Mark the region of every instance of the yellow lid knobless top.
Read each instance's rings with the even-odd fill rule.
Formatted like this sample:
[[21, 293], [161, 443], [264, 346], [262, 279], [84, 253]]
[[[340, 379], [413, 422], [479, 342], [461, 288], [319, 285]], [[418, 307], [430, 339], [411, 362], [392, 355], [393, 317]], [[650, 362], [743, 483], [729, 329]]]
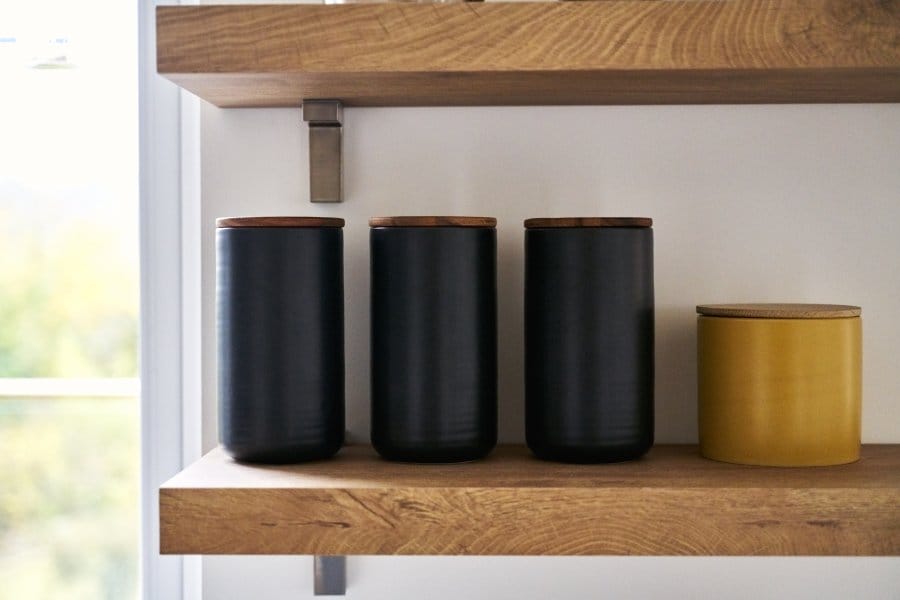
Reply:
[[742, 318], [790, 319], [825, 319], [859, 317], [862, 309], [858, 306], [844, 305], [792, 303], [745, 303], [743, 304], [713, 304], [697, 305], [696, 312], [703, 316]]

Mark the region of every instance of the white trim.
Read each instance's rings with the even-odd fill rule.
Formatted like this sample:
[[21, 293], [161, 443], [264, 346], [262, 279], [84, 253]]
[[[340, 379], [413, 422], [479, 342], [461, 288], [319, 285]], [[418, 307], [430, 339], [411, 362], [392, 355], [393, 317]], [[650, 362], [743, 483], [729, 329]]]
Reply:
[[[199, 459], [203, 453], [202, 333], [202, 235], [201, 172], [201, 110], [199, 98], [182, 90], [180, 94], [181, 180], [182, 315], [182, 437], [182, 458], [186, 465]], [[182, 560], [182, 600], [202, 600], [202, 556], [185, 556]], [[198, 0], [181, 0], [180, 4], [199, 4]]]
[[179, 88], [156, 74], [155, 29], [155, 0], [139, 0], [140, 178], [141, 314], [141, 595], [144, 600], [192, 600], [200, 598], [200, 573], [198, 561], [159, 555], [158, 486], [200, 456], [200, 419], [199, 318], [195, 318], [200, 306], [199, 254], [199, 112], [195, 102], [182, 105]]
[[[182, 343], [182, 458], [186, 465], [202, 457], [202, 326], [201, 225], [200, 150], [200, 99], [182, 90], [181, 95], [181, 200], [182, 294], [181, 331]], [[202, 556], [184, 556], [183, 561], [183, 577], [182, 588], [184, 600], [200, 600], [202, 596]]]
[[181, 173], [181, 291], [182, 383], [182, 397], [189, 400], [182, 403], [183, 422], [192, 426], [182, 428], [183, 458], [191, 462], [202, 457], [202, 335], [201, 206], [200, 183], [200, 99], [183, 90], [180, 97]]

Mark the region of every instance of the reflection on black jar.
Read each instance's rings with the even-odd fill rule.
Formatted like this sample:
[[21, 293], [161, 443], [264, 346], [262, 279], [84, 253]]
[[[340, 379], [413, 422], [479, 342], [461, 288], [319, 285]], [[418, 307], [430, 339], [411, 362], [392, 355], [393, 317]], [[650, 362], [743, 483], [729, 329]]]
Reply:
[[372, 442], [376, 450], [386, 459], [419, 462], [457, 462], [485, 457], [496, 445], [497, 427], [496, 220], [489, 217], [388, 217], [371, 219], [371, 318]]
[[296, 462], [331, 457], [343, 444], [344, 415], [343, 220], [330, 218], [277, 217], [221, 218], [217, 222], [217, 295], [220, 439], [226, 451], [237, 460], [266, 463]]
[[526, 348], [526, 437], [529, 448], [540, 458], [569, 462], [612, 462], [636, 458], [644, 454], [653, 444], [654, 338], [653, 243], [650, 218], [575, 218], [571, 219], [530, 219], [526, 221], [525, 326]]

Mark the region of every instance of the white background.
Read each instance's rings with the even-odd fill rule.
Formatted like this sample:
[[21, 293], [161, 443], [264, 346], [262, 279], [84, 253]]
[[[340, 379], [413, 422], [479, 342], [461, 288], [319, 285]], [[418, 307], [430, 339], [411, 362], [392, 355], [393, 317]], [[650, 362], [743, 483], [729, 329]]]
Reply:
[[[368, 440], [368, 217], [377, 215], [416, 214], [486, 215], [498, 217], [501, 441], [521, 442], [523, 430], [523, 357], [522, 352], [523, 218], [542, 216], [648, 216], [654, 218], [656, 285], [657, 442], [696, 442], [695, 304], [718, 302], [783, 301], [859, 304], [863, 307], [864, 339], [863, 439], [867, 442], [900, 442], [900, 316], [900, 105], [591, 107], [346, 109], [344, 137], [345, 203], [335, 205], [309, 204], [306, 134], [297, 109], [219, 109], [204, 103], [201, 114], [203, 350], [203, 444], [209, 449], [216, 441], [214, 281], [214, 218], [241, 215], [317, 215], [345, 217], [345, 288], [348, 426], [351, 440]], [[900, 559], [660, 558], [364, 558], [348, 561], [349, 597], [441, 600], [445, 598], [900, 598]], [[311, 559], [304, 557], [204, 557], [205, 599], [295, 599], [311, 597]]]

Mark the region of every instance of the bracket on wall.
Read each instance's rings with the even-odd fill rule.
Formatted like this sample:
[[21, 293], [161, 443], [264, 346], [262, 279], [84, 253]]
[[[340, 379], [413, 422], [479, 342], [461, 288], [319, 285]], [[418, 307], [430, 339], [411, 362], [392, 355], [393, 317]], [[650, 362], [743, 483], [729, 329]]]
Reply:
[[314, 556], [314, 595], [319, 596], [344, 596], [346, 593], [346, 556], [317, 556]]
[[309, 147], [310, 201], [315, 202], [342, 202], [342, 103], [338, 100], [304, 100], [302, 107], [302, 119], [309, 124]]

